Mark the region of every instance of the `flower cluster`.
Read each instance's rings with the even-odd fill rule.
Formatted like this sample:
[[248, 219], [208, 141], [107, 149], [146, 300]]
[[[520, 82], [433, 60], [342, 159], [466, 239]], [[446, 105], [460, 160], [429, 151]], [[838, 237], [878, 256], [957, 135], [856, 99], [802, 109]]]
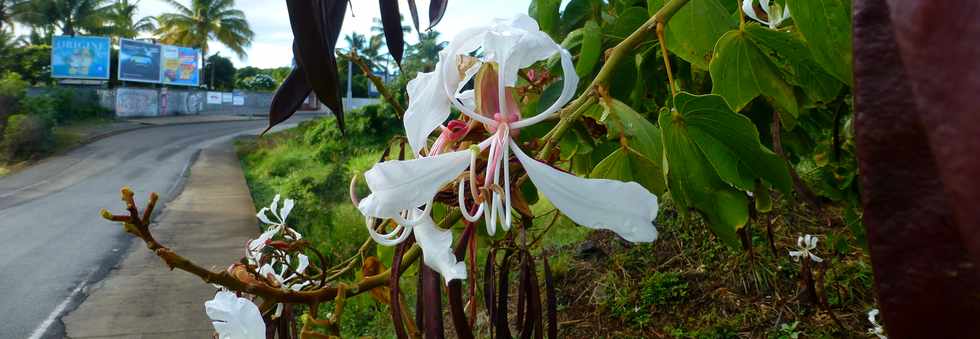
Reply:
[[868, 333], [876, 336], [880, 339], [887, 339], [887, 336], [885, 335], [884, 328], [878, 323], [877, 318], [879, 311], [878, 309], [871, 309], [868, 313], [868, 319], [872, 326], [872, 327], [868, 329]]
[[[528, 15], [518, 15], [511, 19], [496, 19], [490, 25], [462, 30], [441, 54], [434, 71], [420, 74], [407, 85], [410, 102], [404, 118], [406, 136], [416, 159], [378, 163], [363, 175], [372, 193], [358, 203], [358, 208], [367, 218], [368, 231], [376, 242], [390, 246], [400, 243], [413, 234], [422, 249], [424, 262], [447, 280], [465, 279], [465, 267], [451, 252], [452, 232], [437, 227], [429, 216], [435, 195], [450, 183], [458, 182], [459, 207], [465, 219], [474, 223], [483, 217], [488, 234], [494, 235], [498, 227], [507, 232], [512, 224], [511, 152], [543, 196], [571, 220], [585, 227], [612, 230], [628, 241], [649, 242], [656, 239], [657, 231], [653, 224], [658, 208], [657, 197], [635, 182], [580, 178], [557, 169], [526, 154], [515, 139], [521, 129], [553, 117], [557, 111], [572, 99], [579, 83], [569, 52], [558, 45]], [[516, 95], [520, 71], [556, 55], [561, 63], [563, 87], [558, 99], [545, 110], [533, 116], [523, 117]], [[459, 141], [482, 125], [489, 137], [468, 146]], [[398, 225], [386, 234], [375, 229], [375, 219], [390, 219]], [[482, 176], [478, 176], [477, 160], [486, 153], [486, 165]], [[459, 119], [443, 124], [450, 116], [453, 107], [461, 113]], [[440, 129], [439, 137], [429, 147], [429, 135]], [[467, 190], [476, 206], [467, 208]], [[474, 89], [465, 90], [471, 82]]]
[[[295, 204], [292, 199], [285, 199], [281, 208], [279, 207], [280, 197], [277, 193], [269, 207], [262, 208], [255, 216], [269, 227], [257, 239], [247, 241], [245, 255], [247, 266], [239, 264], [233, 265], [229, 268], [230, 272], [241, 270], [252, 271], [259, 281], [270, 286], [290, 291], [300, 291], [310, 283], [302, 277], [310, 263], [308, 257], [301, 253], [293, 254], [289, 249], [291, 243], [303, 239], [301, 234], [286, 225], [286, 221]], [[225, 290], [220, 290], [213, 299], [205, 303], [206, 310], [220, 338], [265, 338], [265, 326], [259, 310], [251, 300], [237, 296], [233, 293]], [[282, 315], [283, 304], [276, 304], [275, 317]]]

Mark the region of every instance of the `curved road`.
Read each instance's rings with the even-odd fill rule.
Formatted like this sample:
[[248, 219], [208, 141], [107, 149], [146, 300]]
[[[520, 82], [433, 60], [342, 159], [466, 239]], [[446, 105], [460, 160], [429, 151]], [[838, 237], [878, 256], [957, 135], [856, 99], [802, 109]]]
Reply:
[[44, 161], [28, 169], [0, 179], [0, 303], [0, 338], [57, 338], [65, 335], [60, 316], [77, 305], [85, 291], [84, 287], [103, 278], [125, 253], [132, 242], [119, 226], [111, 224], [98, 217], [100, 208], [120, 211], [119, 188], [129, 184], [135, 190], [138, 204], [143, 204], [148, 193], [152, 191], [161, 193], [161, 202], [166, 202], [175, 194], [183, 172], [201, 148], [228, 140], [242, 134], [258, 134], [266, 125], [266, 121], [246, 121], [153, 127], [131, 131], [100, 140]]

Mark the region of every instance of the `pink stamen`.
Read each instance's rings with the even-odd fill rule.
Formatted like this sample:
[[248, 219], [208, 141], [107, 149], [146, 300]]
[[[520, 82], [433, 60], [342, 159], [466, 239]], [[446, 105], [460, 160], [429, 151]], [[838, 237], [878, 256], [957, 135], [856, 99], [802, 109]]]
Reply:
[[427, 154], [430, 156], [438, 155], [442, 152], [446, 145], [459, 140], [466, 136], [470, 130], [468, 125], [464, 122], [460, 120], [452, 120], [445, 126], [441, 126], [442, 130], [438, 138], [433, 144], [431, 151]]

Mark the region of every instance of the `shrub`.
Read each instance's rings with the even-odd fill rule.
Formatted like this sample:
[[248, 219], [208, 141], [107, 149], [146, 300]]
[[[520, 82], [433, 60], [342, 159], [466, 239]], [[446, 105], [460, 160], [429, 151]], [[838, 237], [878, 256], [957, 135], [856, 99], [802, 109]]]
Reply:
[[20, 108], [17, 113], [22, 115], [26, 115], [36, 117], [42, 120], [50, 126], [58, 121], [59, 103], [57, 98], [47, 94], [40, 95], [23, 97], [20, 101]]
[[94, 118], [106, 114], [108, 111], [100, 105], [98, 94], [94, 91], [77, 89], [68, 87], [57, 87], [49, 89], [51, 91], [41, 96], [47, 96], [53, 99], [55, 104], [55, 109], [52, 118], [54, 123], [58, 124]]
[[35, 115], [16, 114], [9, 117], [4, 133], [4, 137], [0, 145], [0, 159], [7, 161], [13, 161], [25, 159], [37, 154], [43, 153], [49, 151], [52, 145], [53, 141], [52, 129], [50, 123], [43, 118]]
[[7, 72], [0, 80], [0, 132], [4, 131], [4, 126], [8, 116], [17, 112], [21, 98], [25, 95], [28, 84], [18, 74], [11, 72]]

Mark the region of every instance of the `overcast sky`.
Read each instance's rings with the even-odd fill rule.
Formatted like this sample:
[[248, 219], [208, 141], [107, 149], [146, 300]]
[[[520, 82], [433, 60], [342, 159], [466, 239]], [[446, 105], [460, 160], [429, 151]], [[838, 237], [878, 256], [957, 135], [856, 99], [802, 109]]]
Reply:
[[[243, 60], [238, 59], [234, 54], [219, 43], [213, 41], [209, 44], [212, 51], [219, 51], [222, 56], [230, 57], [236, 67], [253, 66], [263, 68], [290, 66], [292, 58], [291, 48], [292, 38], [285, 2], [281, 0], [237, 0], [237, 6], [244, 11], [256, 37], [248, 50], [248, 57]], [[446, 14], [437, 27], [442, 34], [442, 39], [449, 40], [457, 32], [467, 27], [487, 23], [493, 18], [510, 17], [517, 13], [526, 13], [530, 0], [496, 0], [492, 1], [474, 0], [450, 0]], [[352, 0], [353, 10], [348, 9], [342, 31], [341, 37], [348, 35], [352, 32], [369, 35], [373, 18], [380, 16], [378, 0]], [[171, 5], [161, 0], [142, 0], [139, 5], [139, 16], [156, 15], [173, 10]], [[428, 0], [417, 0], [420, 14], [420, 26], [427, 27]], [[405, 15], [405, 24], [410, 25], [411, 21], [406, 0], [400, 0], [400, 8]], [[417, 33], [406, 34], [406, 42], [411, 43], [417, 42]], [[342, 38], [337, 47], [347, 47]], [[177, 0], [184, 5], [189, 4], [191, 0]]]

